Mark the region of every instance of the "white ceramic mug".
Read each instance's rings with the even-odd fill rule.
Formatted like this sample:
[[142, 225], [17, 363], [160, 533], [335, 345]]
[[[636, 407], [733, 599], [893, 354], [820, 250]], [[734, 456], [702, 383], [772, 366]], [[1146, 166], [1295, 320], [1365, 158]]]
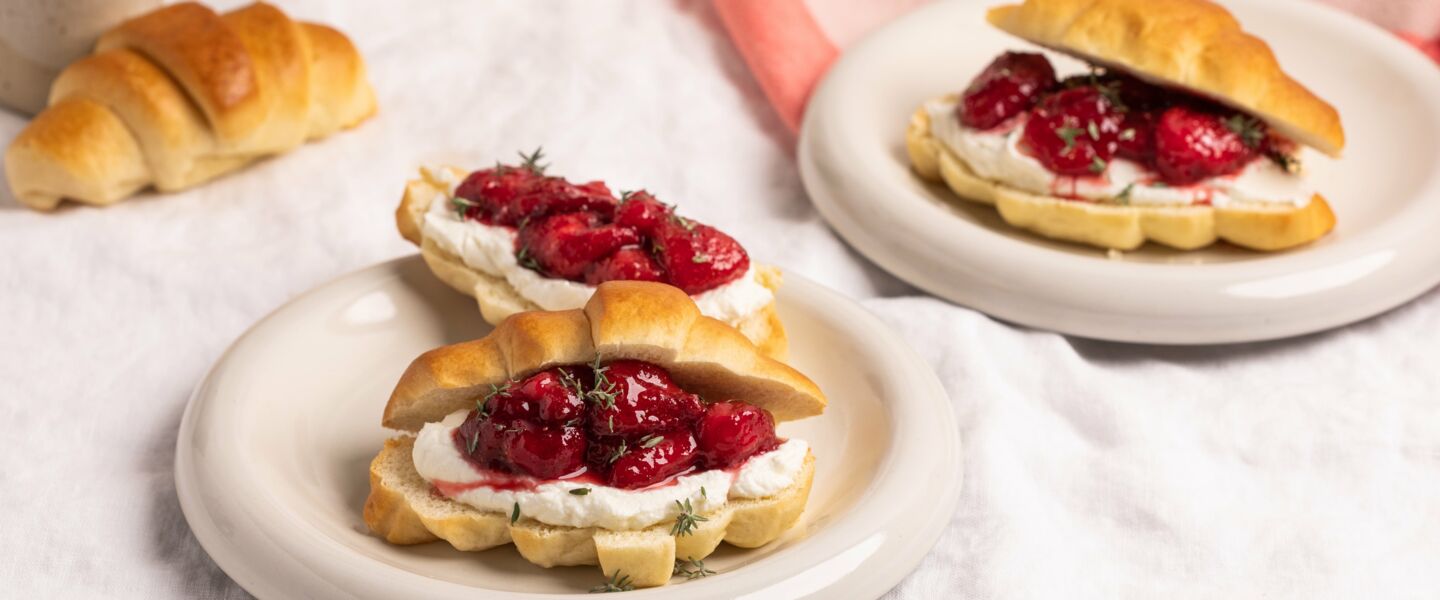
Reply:
[[50, 84], [66, 65], [91, 52], [98, 36], [104, 31], [130, 17], [158, 7], [162, 0], [0, 0], [0, 105], [27, 113], [37, 113], [46, 106]]

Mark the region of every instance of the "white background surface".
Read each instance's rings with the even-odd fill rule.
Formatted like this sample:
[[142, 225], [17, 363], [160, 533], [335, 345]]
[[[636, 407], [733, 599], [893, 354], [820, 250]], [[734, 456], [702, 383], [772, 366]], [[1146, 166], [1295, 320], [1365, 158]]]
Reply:
[[[479, 166], [543, 143], [558, 172], [576, 178], [605, 178], [616, 188], [647, 187], [688, 214], [732, 232], [760, 260], [780, 264], [858, 298], [901, 331], [940, 373], [959, 415], [967, 462], [964, 498], [939, 547], [892, 596], [902, 599], [1104, 597], [1434, 598], [1440, 591], [1440, 378], [1440, 299], [1434, 291], [1392, 313], [1336, 332], [1259, 345], [1182, 349], [1114, 345], [1019, 329], [915, 293], [851, 253], [827, 230], [803, 195], [785, 134], [724, 36], [707, 2], [427, 3], [424, 11], [394, 3], [284, 2], [292, 15], [331, 23], [349, 34], [367, 56], [381, 112], [364, 126], [182, 194], [41, 216], [0, 197], [0, 452], [0, 580], [14, 597], [224, 598], [245, 596], [200, 550], [179, 513], [171, 471], [175, 431], [187, 393], [208, 366], [249, 324], [303, 290], [348, 271], [414, 250], [395, 234], [390, 213], [415, 165], [439, 160]], [[24, 121], [0, 113], [0, 141], [8, 142]]]

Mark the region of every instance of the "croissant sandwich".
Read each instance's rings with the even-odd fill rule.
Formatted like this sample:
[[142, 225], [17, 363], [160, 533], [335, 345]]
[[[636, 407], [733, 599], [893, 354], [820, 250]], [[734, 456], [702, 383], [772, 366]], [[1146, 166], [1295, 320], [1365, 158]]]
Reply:
[[645, 190], [614, 193], [602, 182], [575, 183], [547, 173], [539, 149], [519, 163], [467, 172], [456, 167], [422, 168], [419, 178], [408, 182], [395, 217], [401, 235], [419, 247], [431, 272], [454, 288], [475, 298], [483, 317], [494, 325], [513, 313], [530, 310], [562, 310], [582, 307], [600, 283], [616, 280], [642, 280], [669, 283], [691, 295], [703, 314], [733, 325], [770, 356], [784, 356], [787, 336], [775, 310], [774, 293], [783, 278], [774, 266], [754, 264], [739, 242], [718, 229], [682, 216]]
[[1058, 78], [1046, 55], [1011, 51], [995, 59], [961, 92], [928, 101], [913, 114], [906, 132], [907, 150], [915, 171], [924, 179], [943, 182], [961, 198], [995, 206], [1006, 223], [1053, 238], [1120, 250], [1134, 249], [1149, 240], [1184, 251], [1207, 246], [1219, 239], [1253, 250], [1279, 250], [1311, 242], [1333, 229], [1336, 219], [1327, 201], [1304, 174], [1310, 148], [1337, 158], [1346, 142], [1338, 111], [1286, 74], [1265, 42], [1245, 32], [1229, 11], [1206, 0], [1029, 0], [989, 10], [989, 23], [1027, 41], [1089, 61], [1091, 71]]
[[583, 309], [513, 314], [485, 338], [430, 350], [416, 359], [404, 372], [383, 412], [382, 425], [402, 433], [386, 442], [370, 467], [371, 492], [364, 506], [364, 520], [375, 534], [396, 545], [443, 540], [462, 551], [477, 551], [512, 543], [522, 556], [538, 566], [600, 565], [611, 589], [663, 585], [676, 573], [707, 574], [702, 561], [723, 541], [748, 549], [774, 540], [795, 523], [808, 500], [815, 460], [804, 440], [778, 438], [774, 423], [821, 414], [827, 402], [815, 384], [793, 369], [766, 357], [731, 326], [701, 315], [691, 299], [675, 287], [652, 282], [618, 281], [601, 284]]
[[93, 54], [68, 66], [52, 85], [48, 106], [14, 140], [5, 154], [5, 171], [14, 194], [24, 205], [41, 210], [52, 210], [64, 199], [99, 205], [112, 204], [150, 185], [164, 192], [184, 189], [240, 167], [260, 157], [278, 153], [359, 123], [375, 111], [375, 101], [361, 57], [344, 34], [323, 25], [294, 21], [273, 5], [258, 3], [221, 15], [195, 2], [164, 7], [125, 22], [102, 35]]

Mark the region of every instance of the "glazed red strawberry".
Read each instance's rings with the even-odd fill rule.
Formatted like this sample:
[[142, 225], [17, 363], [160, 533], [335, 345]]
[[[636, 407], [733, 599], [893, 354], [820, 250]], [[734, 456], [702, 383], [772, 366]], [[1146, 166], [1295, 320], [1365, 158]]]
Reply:
[[530, 224], [520, 230], [517, 240], [517, 254], [523, 266], [533, 267], [550, 276], [565, 279], [579, 280], [591, 264], [623, 246], [639, 244], [641, 238], [634, 230], [614, 225], [601, 225], [598, 215], [587, 212], [573, 212], [552, 215]]
[[957, 109], [961, 124], [978, 129], [990, 129], [1029, 109], [1041, 94], [1056, 84], [1055, 73], [1048, 60], [1042, 54], [1007, 52], [994, 60], [973, 80], [963, 95]]
[[591, 432], [595, 435], [619, 437], [633, 440], [648, 434], [688, 427], [700, 417], [704, 409], [698, 397], [678, 387], [664, 370], [651, 364], [639, 361], [622, 360], [611, 362], [597, 379], [596, 391], [588, 396], [592, 404], [588, 412]]
[[652, 238], [657, 257], [665, 270], [669, 283], [691, 295], [698, 294], [737, 279], [749, 269], [750, 263], [748, 255], [740, 244], [728, 235], [710, 226], [683, 220], [665, 224], [658, 237]]
[[773, 416], [763, 409], [737, 401], [711, 403], [698, 425], [698, 451], [705, 461], [707, 468], [722, 468], [737, 464], [759, 452], [771, 449], [777, 444]]
[[1031, 154], [1045, 167], [1056, 174], [1071, 176], [1088, 176], [1102, 174], [1116, 151], [1123, 116], [1099, 90], [1092, 86], [1068, 89], [1047, 97], [1036, 107], [1024, 128], [1022, 141]]
[[523, 381], [513, 390], [516, 395], [530, 399], [534, 407], [533, 416], [540, 421], [551, 424], [567, 422], [582, 416], [586, 407], [576, 388], [581, 385], [578, 377], [567, 368], [553, 368], [534, 374]]
[[615, 448], [610, 456], [605, 459], [609, 461], [609, 485], [625, 489], [636, 489], [660, 483], [673, 476], [690, 469], [695, 464], [697, 443], [693, 435], [686, 430], [652, 435]]
[[533, 419], [536, 415], [536, 407], [530, 398], [514, 393], [508, 386], [506, 389], [490, 394], [485, 400], [486, 407], [491, 418], [502, 424], [520, 420]]
[[1131, 112], [1145, 112], [1164, 107], [1171, 102], [1171, 97], [1163, 88], [1146, 82], [1128, 74], [1112, 71], [1103, 71], [1098, 73], [1081, 74], [1069, 76], [1060, 82], [1060, 87], [1067, 89], [1087, 87], [1096, 89], [1109, 98], [1118, 110]]
[[554, 214], [583, 211], [595, 214], [605, 221], [613, 216], [616, 205], [615, 199], [603, 182], [596, 181], [577, 185], [557, 177], [545, 177], [531, 182], [507, 205], [502, 220], [506, 224], [517, 226], [526, 221]]
[[647, 192], [642, 190], [628, 194], [623, 200], [616, 211], [615, 223], [622, 226], [633, 228], [643, 235], [650, 236], [656, 235], [671, 217], [673, 213], [671, 207], [659, 201]]
[[542, 176], [529, 169], [505, 166], [498, 166], [494, 168], [478, 170], [472, 173], [456, 188], [455, 195], [463, 201], [464, 212], [466, 217], [494, 224], [512, 224], [500, 221], [511, 213], [510, 207], [515, 198], [525, 193]]
[[1117, 135], [1117, 146], [1116, 155], [1145, 165], [1151, 165], [1154, 157], [1154, 128], [1155, 112], [1136, 112], [1132, 111], [1125, 114], [1122, 122], [1120, 131]]
[[587, 441], [582, 431], [575, 427], [551, 426], [533, 426], [526, 424], [507, 438], [506, 449], [508, 462], [516, 467], [519, 471], [541, 479], [553, 479], [575, 472], [585, 465]]
[[461, 449], [462, 453], [466, 460], [479, 467], [489, 469], [505, 469], [509, 466], [505, 462], [505, 447], [512, 432], [509, 427], [490, 418], [483, 418], [475, 411], [471, 411], [464, 422], [453, 432], [453, 438], [457, 448]]
[[608, 281], [622, 280], [643, 281], [665, 281], [665, 276], [660, 265], [648, 252], [638, 247], [624, 247], [590, 265], [586, 270], [584, 279], [587, 284], [596, 285]]
[[1229, 114], [1182, 105], [1177, 105], [1168, 109], [1158, 117], [1154, 133], [1156, 170], [1167, 183], [1178, 185], [1190, 184], [1212, 177], [1234, 173], [1257, 156], [1257, 149], [1264, 141], [1266, 134], [1264, 126], [1254, 119], [1235, 113]]

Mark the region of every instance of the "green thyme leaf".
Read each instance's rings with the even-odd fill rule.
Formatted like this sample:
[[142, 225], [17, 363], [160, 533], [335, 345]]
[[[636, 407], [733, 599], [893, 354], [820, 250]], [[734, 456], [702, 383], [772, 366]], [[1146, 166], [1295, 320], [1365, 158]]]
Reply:
[[672, 536], [680, 536], [691, 535], [698, 526], [699, 522], [708, 521], [708, 518], [695, 513], [692, 504], [688, 498], [683, 503], [679, 500], [674, 501], [680, 511], [676, 518], [676, 522], [672, 527], [670, 532]]
[[602, 408], [613, 408], [616, 400], [616, 386], [605, 374], [609, 367], [601, 366], [601, 357], [597, 355], [596, 359], [591, 365], [594, 375], [594, 385], [592, 389], [584, 393], [584, 398]]
[[1128, 128], [1123, 130], [1122, 130], [1118, 136], [1119, 139], [1123, 141], [1130, 141], [1136, 139], [1136, 130], [1132, 128]]
[[479, 205], [474, 202], [464, 198], [456, 196], [450, 199], [452, 206], [456, 211], [458, 216], [463, 218], [468, 214], [468, 209]]
[[1295, 157], [1286, 153], [1276, 150], [1272, 150], [1265, 153], [1265, 157], [1274, 163], [1287, 173], [1295, 174], [1300, 172], [1300, 163]]
[[692, 580], [716, 574], [716, 572], [705, 567], [703, 560], [691, 558], [687, 558], [683, 560], [677, 559], [671, 575], [683, 575], [688, 580]]
[[1089, 121], [1087, 124], [1087, 131], [1092, 140], [1099, 141], [1100, 137], [1099, 130], [1097, 124], [1093, 121]]
[[707, 253], [701, 252], [697, 252], [691, 257], [692, 263], [698, 264], [702, 264], [709, 263], [711, 259]]
[[693, 232], [695, 228], [695, 223], [673, 212], [671, 212], [668, 218], [671, 222], [680, 226], [688, 232]]
[[1262, 123], [1257, 119], [1241, 114], [1236, 114], [1225, 119], [1224, 124], [1226, 128], [1240, 136], [1243, 143], [1249, 148], [1258, 148], [1264, 140], [1265, 132]]
[[510, 523], [513, 524], [517, 522], [520, 516], [520, 507], [517, 501], [513, 505], [512, 512], [510, 518]]
[[538, 272], [542, 271], [540, 264], [534, 258], [530, 253], [528, 247], [521, 247], [515, 256], [517, 261], [522, 267]]
[[1071, 127], [1062, 127], [1055, 130], [1055, 133], [1066, 143], [1061, 153], [1068, 153], [1074, 148], [1076, 138], [1083, 133], [1083, 130]]
[[522, 167], [527, 169], [536, 175], [543, 175], [549, 164], [540, 164], [540, 160], [544, 158], [543, 147], [537, 147], [533, 152], [528, 155], [522, 151], [518, 153], [523, 162]]
[[618, 446], [613, 450], [607, 461], [607, 464], [613, 464], [625, 455], [628, 451], [626, 443], [622, 440]]
[[1098, 174], [1103, 173], [1109, 164], [1105, 161], [1097, 156], [1092, 159], [1092, 163], [1088, 166], [1091, 173]]
[[634, 589], [629, 577], [621, 575], [621, 571], [617, 570], [611, 578], [604, 583], [590, 589], [589, 593], [604, 593], [633, 591]]
[[571, 489], [568, 493], [572, 495], [583, 496], [589, 494], [591, 490], [588, 488], [577, 488]]
[[487, 402], [493, 397], [500, 394], [505, 394], [510, 392], [513, 381], [508, 380], [502, 385], [498, 386], [494, 384], [490, 384], [490, 391], [485, 395], [484, 400]]
[[478, 445], [479, 437], [479, 432], [478, 430], [471, 433], [467, 441], [467, 453], [473, 455]]
[[1127, 184], [1115, 198], [1117, 203], [1123, 205], [1130, 205], [1130, 197], [1135, 184], [1132, 182]]
[[562, 384], [574, 392], [578, 396], [583, 398], [585, 394], [582, 383], [569, 368], [561, 368], [561, 374]]
[[662, 442], [664, 438], [656, 434], [650, 434], [640, 439], [640, 447], [646, 449], [652, 448]]

